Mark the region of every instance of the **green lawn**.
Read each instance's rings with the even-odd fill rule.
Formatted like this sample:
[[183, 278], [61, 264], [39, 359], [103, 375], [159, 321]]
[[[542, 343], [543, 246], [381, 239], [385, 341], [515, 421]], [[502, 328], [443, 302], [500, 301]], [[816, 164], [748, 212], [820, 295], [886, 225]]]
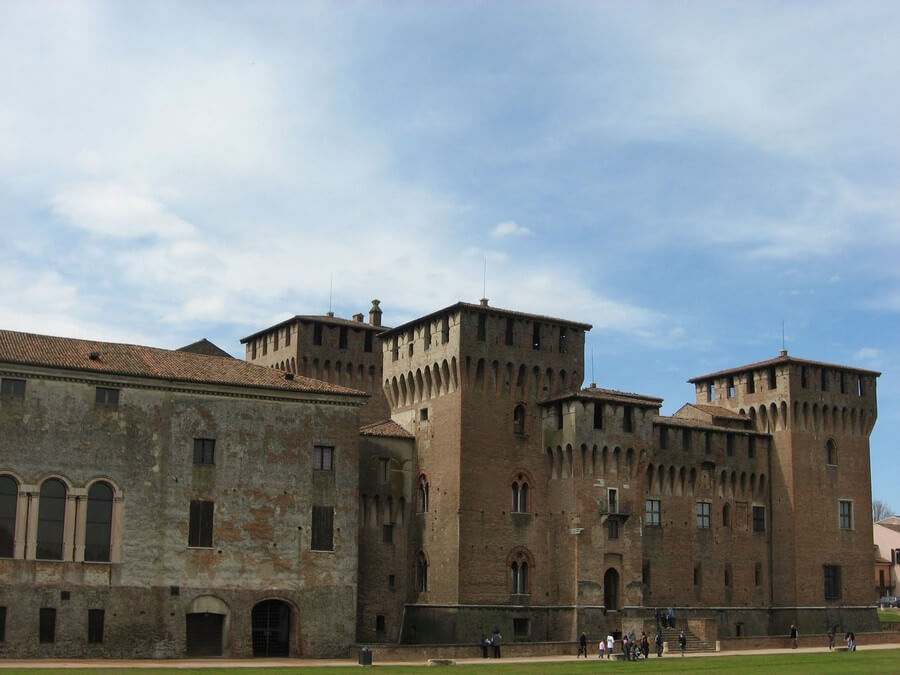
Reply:
[[887, 623], [900, 623], [900, 609], [896, 608], [892, 608], [890, 609], [878, 609], [879, 621]]
[[[855, 653], [838, 652], [807, 653], [689, 658], [670, 656], [637, 663], [628, 663], [605, 661], [601, 663], [596, 659], [555, 663], [494, 663], [487, 665], [458, 665], [449, 667], [448, 675], [506, 673], [510, 674], [561, 675], [568, 673], [596, 673], [604, 671], [639, 671], [643, 673], [738, 673], [768, 675], [783, 673], [835, 673], [864, 672], [868, 675], [879, 673], [897, 673], [900, 662], [900, 649], [865, 651], [865, 647]], [[435, 674], [437, 667], [417, 666], [376, 666], [369, 668], [357, 666], [339, 667], [263, 668], [215, 668], [193, 669], [160, 668], [146, 669], [50, 669], [0, 670], [4, 673], [20, 672], [26, 675], [94, 675], [101, 673], [112, 675], [141, 672], [145, 675], [182, 675], [186, 673], [242, 675], [346, 675], [352, 673], [356, 675], [369, 671], [407, 675], [422, 673]]]

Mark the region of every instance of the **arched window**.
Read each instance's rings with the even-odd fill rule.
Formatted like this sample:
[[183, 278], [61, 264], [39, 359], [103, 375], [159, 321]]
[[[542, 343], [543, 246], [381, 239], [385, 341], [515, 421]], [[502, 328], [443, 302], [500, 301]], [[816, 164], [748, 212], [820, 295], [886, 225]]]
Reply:
[[513, 561], [510, 566], [511, 578], [511, 593], [516, 594], [527, 594], [528, 562], [524, 561]]
[[18, 482], [8, 475], [0, 476], [0, 558], [14, 558], [15, 546], [15, 536], [18, 494]]
[[517, 513], [528, 513], [528, 484], [523, 474], [519, 474], [516, 479], [512, 483], [511, 489], [512, 495], [512, 512]]
[[524, 435], [525, 431], [525, 406], [520, 404], [514, 408], [514, 433], [518, 435]]
[[113, 498], [113, 491], [109, 484], [102, 482], [92, 484], [88, 492], [88, 501], [86, 519], [84, 560], [94, 562], [110, 562]]
[[417, 492], [417, 505], [419, 513], [424, 513], [429, 511], [429, 484], [426, 477], [424, 476], [420, 476], [418, 489]]
[[423, 551], [420, 551], [417, 556], [416, 563], [416, 590], [419, 592], [426, 592], [428, 589], [428, 561]]
[[836, 446], [833, 440], [829, 439], [826, 444], [826, 463], [829, 465], [837, 465], [837, 451]]
[[41, 487], [40, 492], [36, 554], [37, 559], [56, 560], [62, 560], [67, 492], [66, 486], [59, 480], [51, 479], [44, 482]]

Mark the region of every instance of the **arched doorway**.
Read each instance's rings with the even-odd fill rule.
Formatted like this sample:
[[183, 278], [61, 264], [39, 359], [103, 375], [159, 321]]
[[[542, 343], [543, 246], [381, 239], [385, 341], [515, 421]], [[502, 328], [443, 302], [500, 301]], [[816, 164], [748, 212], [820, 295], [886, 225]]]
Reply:
[[222, 656], [225, 642], [225, 638], [228, 633], [230, 620], [230, 608], [221, 600], [213, 596], [199, 596], [192, 601], [186, 614], [186, 651], [188, 656], [196, 657], [215, 656]]
[[618, 593], [619, 577], [618, 573], [614, 568], [609, 568], [604, 575], [604, 603], [606, 610], [618, 610]]
[[291, 606], [282, 600], [270, 599], [261, 602], [254, 606], [252, 613], [252, 644], [254, 657], [286, 657], [290, 655]]

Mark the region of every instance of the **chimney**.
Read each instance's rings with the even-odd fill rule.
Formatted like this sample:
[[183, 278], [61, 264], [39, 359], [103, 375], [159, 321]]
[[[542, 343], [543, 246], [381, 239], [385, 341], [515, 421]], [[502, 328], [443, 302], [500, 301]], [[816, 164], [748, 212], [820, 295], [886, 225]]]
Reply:
[[334, 312], [332, 311], [328, 311], [326, 314], [327, 317], [333, 318], [334, 316]]
[[488, 306], [488, 298], [481, 298], [480, 301], [480, 305], [485, 307]]
[[353, 315], [353, 321], [360, 323], [364, 322], [363, 321], [363, 315], [362, 313], [358, 313]]
[[379, 306], [381, 301], [377, 299], [372, 299], [372, 306], [369, 312], [369, 323], [374, 326], [381, 326], [381, 321], [382, 311]]

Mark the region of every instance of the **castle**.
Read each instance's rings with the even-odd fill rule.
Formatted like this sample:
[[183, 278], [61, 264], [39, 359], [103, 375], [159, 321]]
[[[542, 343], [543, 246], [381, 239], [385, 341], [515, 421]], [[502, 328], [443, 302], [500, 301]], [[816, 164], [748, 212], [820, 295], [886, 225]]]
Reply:
[[374, 301], [368, 317], [296, 316], [244, 338], [246, 361], [208, 355], [210, 350], [171, 351], [0, 331], [0, 548], [1, 654], [28, 655], [344, 655], [353, 643], [472, 643], [496, 626], [512, 641], [559, 641], [653, 626], [656, 608], [676, 608], [678, 620], [704, 637], [785, 633], [792, 622], [805, 632], [823, 632], [833, 624], [878, 628], [872, 602], [869, 436], [876, 418], [876, 372], [780, 355], [774, 358], [693, 378], [697, 398], [670, 417], [660, 416], [661, 398], [582, 385], [586, 323], [495, 308], [483, 299], [479, 305], [460, 302], [399, 326], [382, 326], [380, 302]]

